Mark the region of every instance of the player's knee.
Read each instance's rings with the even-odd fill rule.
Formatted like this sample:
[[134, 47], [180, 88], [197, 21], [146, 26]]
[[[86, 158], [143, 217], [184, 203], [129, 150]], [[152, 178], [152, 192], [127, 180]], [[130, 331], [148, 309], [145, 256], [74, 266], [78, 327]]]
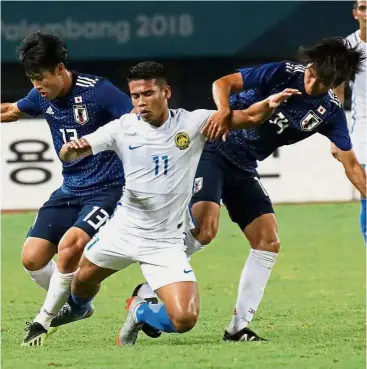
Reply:
[[21, 259], [21, 261], [25, 269], [29, 271], [37, 271], [43, 268], [47, 263], [42, 263], [42, 261], [32, 257], [31, 256], [22, 254]]
[[80, 259], [82, 255], [86, 244], [85, 240], [76, 237], [75, 239], [65, 241], [61, 241], [59, 245], [58, 256], [58, 267], [61, 272], [71, 272], [75, 271], [78, 265]]
[[213, 221], [214, 222], [209, 222], [200, 226], [197, 233], [196, 232], [195, 238], [203, 245], [207, 245], [216, 237], [218, 229], [218, 223]]
[[42, 258], [42, 255], [37, 255], [37, 253], [30, 251], [23, 250], [21, 257], [21, 261], [25, 269], [29, 271], [37, 271], [41, 269], [47, 265], [50, 260], [48, 257], [46, 261], [46, 259]]
[[270, 234], [261, 236], [257, 241], [252, 243], [251, 246], [253, 249], [272, 252], [277, 253], [279, 252], [281, 245], [281, 243], [276, 233], [272, 234]]
[[69, 238], [66, 240], [62, 240], [59, 245], [59, 252], [63, 252], [63, 251], [67, 252], [67, 250], [71, 250], [71, 252], [82, 254], [87, 242], [83, 237], [72, 237], [74, 238]]
[[198, 320], [198, 311], [189, 311], [191, 312], [179, 313], [175, 314], [171, 317], [171, 321], [173, 325], [178, 333], [184, 333], [189, 331], [194, 328]]

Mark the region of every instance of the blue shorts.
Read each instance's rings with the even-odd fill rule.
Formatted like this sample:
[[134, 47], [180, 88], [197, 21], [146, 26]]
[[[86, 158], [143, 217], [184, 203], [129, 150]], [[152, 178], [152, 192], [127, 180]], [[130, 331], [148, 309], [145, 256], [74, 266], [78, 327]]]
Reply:
[[115, 186], [105, 191], [85, 196], [77, 196], [67, 194], [60, 189], [58, 189], [52, 193], [49, 199], [40, 209], [33, 225], [28, 232], [27, 237], [35, 237], [45, 239], [56, 245], [58, 244], [65, 233], [72, 227], [77, 227], [83, 230], [92, 238], [98, 230], [112, 214], [122, 194], [122, 186]]
[[216, 150], [214, 146], [207, 144], [200, 159], [195, 178], [194, 187], [194, 194], [191, 203], [191, 205], [201, 201], [208, 201], [220, 204], [221, 198], [225, 205], [232, 221], [238, 224], [242, 230], [253, 221], [263, 214], [274, 213], [271, 201], [265, 189], [261, 183], [259, 177], [244, 171], [233, 164]]

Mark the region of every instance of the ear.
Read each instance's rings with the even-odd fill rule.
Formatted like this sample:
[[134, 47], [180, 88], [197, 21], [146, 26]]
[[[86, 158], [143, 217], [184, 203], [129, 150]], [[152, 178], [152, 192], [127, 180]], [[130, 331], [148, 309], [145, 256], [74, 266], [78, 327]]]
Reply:
[[356, 9], [353, 9], [353, 13], [352, 11], [354, 19], [357, 20], [358, 20], [357, 11]]
[[56, 73], [59, 74], [60, 74], [66, 70], [66, 68], [64, 64], [63, 63], [59, 63], [56, 68]]
[[168, 101], [171, 97], [171, 90], [170, 86], [166, 86], [164, 90], [165, 90], [165, 96]]

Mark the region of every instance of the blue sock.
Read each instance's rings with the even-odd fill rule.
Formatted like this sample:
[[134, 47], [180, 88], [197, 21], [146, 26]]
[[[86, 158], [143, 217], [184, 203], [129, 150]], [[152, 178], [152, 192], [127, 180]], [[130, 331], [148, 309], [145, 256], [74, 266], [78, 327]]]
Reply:
[[153, 304], [143, 303], [137, 308], [136, 313], [137, 321], [140, 323], [146, 323], [153, 327], [167, 333], [177, 332], [171, 321], [168, 315], [165, 307], [163, 303], [157, 304]]
[[366, 244], [366, 198], [362, 198], [361, 200], [361, 204], [360, 221], [360, 225], [365, 244]]
[[68, 302], [71, 308], [73, 314], [77, 316], [83, 316], [89, 309], [91, 305], [91, 300], [92, 302], [93, 298], [80, 298], [73, 294], [72, 293], [68, 300]]

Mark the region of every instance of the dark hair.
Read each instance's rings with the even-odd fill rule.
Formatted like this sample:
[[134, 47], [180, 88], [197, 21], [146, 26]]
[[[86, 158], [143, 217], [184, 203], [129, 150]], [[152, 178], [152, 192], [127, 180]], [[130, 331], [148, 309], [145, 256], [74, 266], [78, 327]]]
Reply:
[[155, 79], [163, 84], [167, 84], [167, 78], [166, 73], [164, 68], [161, 64], [151, 61], [144, 61], [130, 68], [127, 78], [128, 82], [135, 80], [151, 80]]
[[353, 9], [357, 9], [358, 5], [358, 1], [359, 0], [353, 2]]
[[23, 65], [27, 74], [39, 74], [42, 70], [53, 71], [60, 62], [67, 66], [68, 60], [68, 52], [64, 43], [57, 35], [49, 34], [44, 34], [38, 31], [26, 37], [18, 49], [19, 55], [19, 59]]
[[332, 87], [336, 87], [345, 82], [354, 81], [355, 75], [361, 71], [363, 66], [363, 62], [366, 58], [365, 54], [358, 46], [352, 47], [349, 41], [342, 38], [337, 37], [335, 38], [326, 39], [314, 46], [308, 47], [300, 47], [299, 52], [301, 61], [307, 64], [311, 63], [316, 72], [318, 77], [327, 83], [331, 83]]

